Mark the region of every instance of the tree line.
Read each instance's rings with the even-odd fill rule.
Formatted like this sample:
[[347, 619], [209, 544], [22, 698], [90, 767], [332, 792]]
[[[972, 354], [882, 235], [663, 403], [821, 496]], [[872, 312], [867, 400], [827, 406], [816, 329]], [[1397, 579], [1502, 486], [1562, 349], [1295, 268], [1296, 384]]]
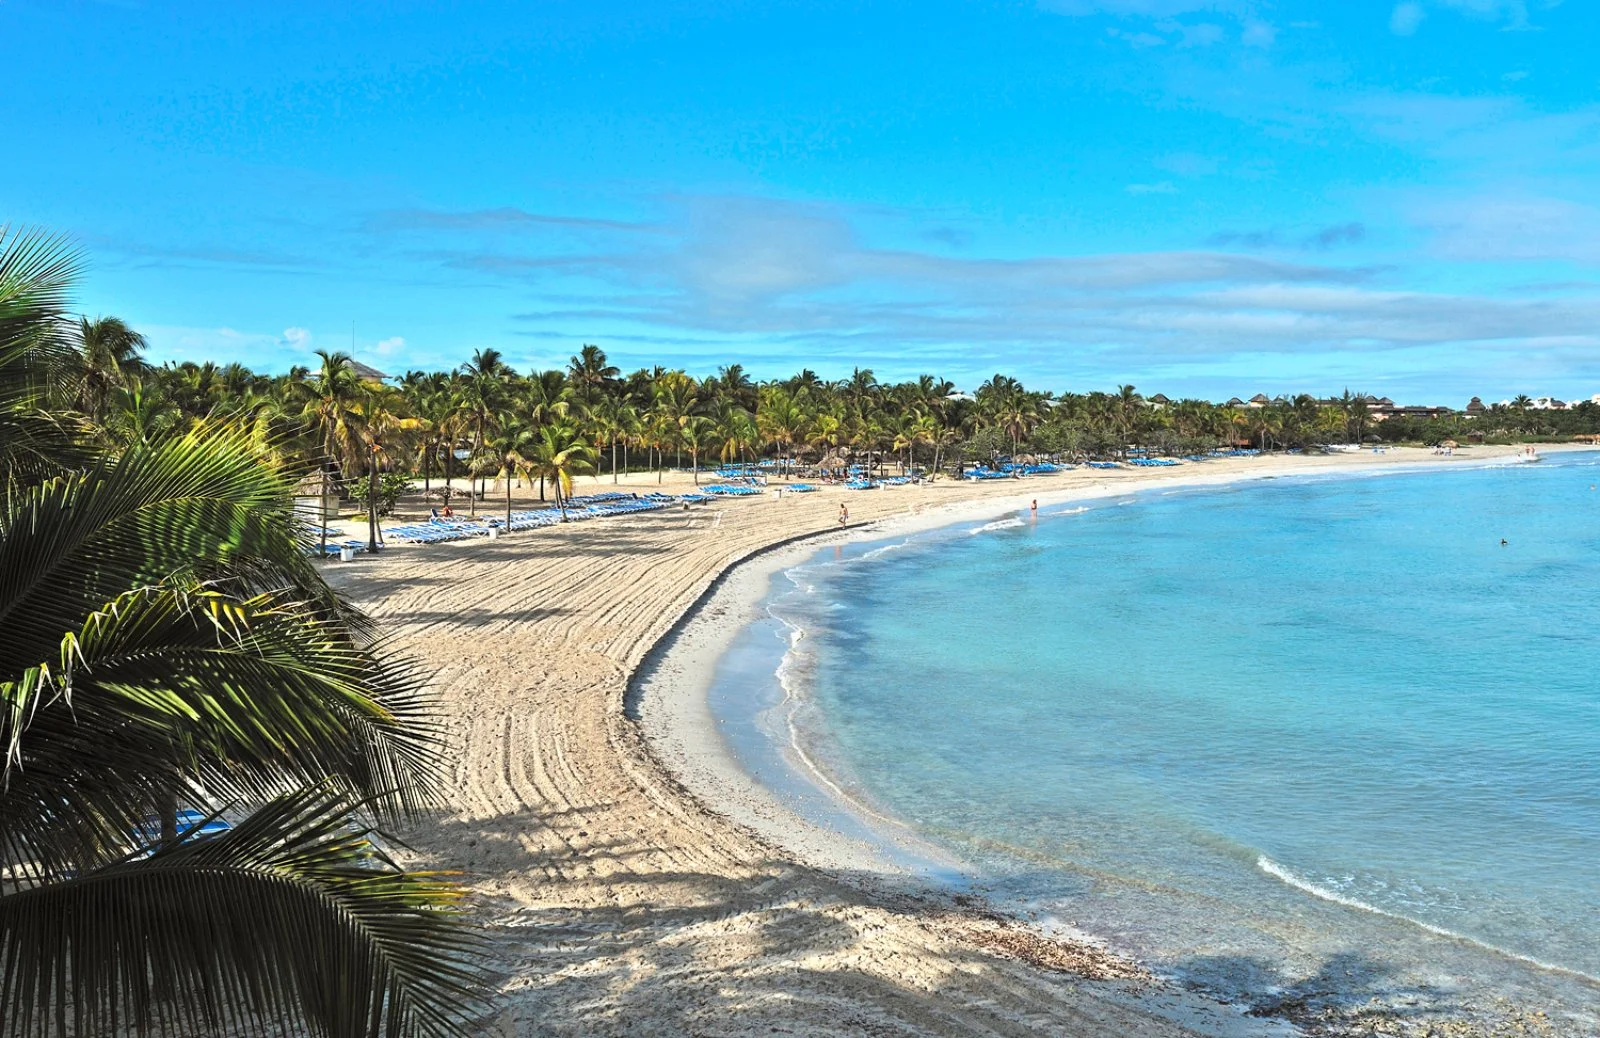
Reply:
[[452, 371], [412, 371], [386, 382], [364, 377], [346, 353], [317, 351], [317, 364], [267, 376], [237, 364], [146, 363], [140, 337], [119, 320], [81, 320], [76, 328], [85, 367], [77, 378], [78, 405], [112, 446], [146, 442], [221, 416], [256, 430], [259, 441], [307, 471], [322, 469], [339, 488], [374, 471], [406, 473], [431, 491], [435, 480], [527, 479], [551, 490], [559, 505], [578, 473], [619, 474], [773, 459], [785, 470], [829, 460], [942, 470], [1028, 453], [1074, 460], [1117, 455], [1133, 448], [1174, 455], [1200, 453], [1225, 444], [1280, 449], [1378, 438], [1435, 443], [1476, 431], [1505, 438], [1600, 430], [1600, 409], [1591, 404], [1561, 412], [1498, 406], [1481, 418], [1377, 419], [1369, 397], [1349, 392], [1328, 400], [1302, 394], [1246, 406], [1146, 397], [1127, 384], [1112, 392], [1061, 393], [1026, 388], [1018, 379], [998, 373], [967, 395], [933, 374], [902, 382], [881, 382], [869, 368], [829, 381], [808, 368], [788, 378], [756, 381], [736, 362], [703, 377], [661, 366], [623, 374], [598, 346], [584, 345], [564, 368], [518, 372], [495, 349], [481, 349]]

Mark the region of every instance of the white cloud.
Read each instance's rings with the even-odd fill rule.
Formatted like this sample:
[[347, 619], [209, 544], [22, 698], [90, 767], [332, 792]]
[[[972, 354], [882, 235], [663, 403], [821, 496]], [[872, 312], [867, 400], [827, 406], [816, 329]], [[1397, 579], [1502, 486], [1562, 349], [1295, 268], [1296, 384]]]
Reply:
[[1177, 188], [1169, 181], [1163, 181], [1156, 183], [1134, 183], [1126, 185], [1125, 190], [1128, 194], [1138, 195], [1171, 194], [1177, 193]]
[[1198, 47], [1208, 47], [1224, 40], [1225, 32], [1221, 25], [1206, 22], [1187, 24], [1174, 19], [1165, 19], [1155, 23], [1154, 28], [1163, 33], [1177, 34], [1180, 38], [1177, 44], [1179, 49]]
[[1042, 9], [1072, 16], [1084, 16], [1100, 14], [1165, 18], [1202, 11], [1235, 11], [1247, 9], [1249, 4], [1236, 0], [1040, 0], [1039, 5]]
[[1113, 26], [1106, 29], [1107, 36], [1125, 41], [1131, 46], [1138, 49], [1162, 46], [1168, 42], [1165, 38], [1149, 32], [1132, 32], [1123, 30]]
[[1600, 206], [1561, 198], [1534, 195], [1508, 190], [1427, 199], [1414, 207], [1412, 220], [1433, 235], [1432, 250], [1444, 259], [1494, 263], [1561, 261], [1585, 265], [1600, 265]]
[[307, 349], [312, 339], [312, 333], [306, 328], [295, 326], [283, 330], [282, 339], [285, 344], [294, 349]]
[[1276, 29], [1270, 24], [1259, 21], [1252, 21], [1246, 24], [1241, 39], [1245, 45], [1263, 48], [1270, 48], [1276, 40]]
[[373, 348], [373, 352], [381, 356], [388, 356], [396, 353], [406, 347], [406, 340], [400, 336], [393, 336], [378, 341]]
[[[1315, 392], [1338, 387], [1339, 356], [1380, 356], [1362, 363], [1431, 390], [1447, 384], [1471, 395], [1509, 371], [1544, 363], [1554, 377], [1600, 377], [1600, 288], [1443, 292], [1412, 289], [1402, 268], [1354, 266], [1317, 247], [1287, 256], [1283, 248], [1238, 238], [1228, 250], [1207, 249], [1101, 254], [953, 255], [911, 227], [882, 224], [880, 212], [759, 197], [698, 196], [671, 200], [652, 229], [619, 248], [560, 254], [540, 235], [488, 245], [472, 234], [441, 230], [433, 255], [460, 274], [514, 282], [532, 302], [514, 317], [520, 335], [568, 348], [571, 341], [601, 341], [625, 364], [658, 362], [664, 352], [699, 371], [738, 355], [762, 376], [788, 373], [801, 357], [821, 371], [868, 364], [897, 379], [928, 369], [959, 379], [1003, 368], [1060, 389], [1119, 378], [1160, 379], [1166, 391], [1198, 388], [1217, 371], [1239, 366], [1301, 378]], [[1520, 213], [1481, 214], [1482, 226], [1462, 222], [1483, 200], [1464, 197], [1415, 219], [1437, 251], [1456, 261], [1489, 254], [1514, 225], [1576, 228], [1543, 248], [1579, 255], [1600, 237], [1590, 216], [1526, 201]], [[1359, 225], [1347, 222], [1314, 234], [1304, 244], [1359, 241]], [[872, 240], [881, 232], [896, 235], [893, 248]]]
[[1441, 6], [1452, 9], [1472, 17], [1488, 21], [1506, 21], [1508, 28], [1525, 28], [1528, 21], [1527, 4], [1522, 0], [1438, 0]]
[[1389, 24], [1391, 30], [1395, 35], [1404, 36], [1414, 35], [1425, 17], [1426, 13], [1420, 4], [1413, 2], [1403, 2], [1396, 5], [1392, 11]]

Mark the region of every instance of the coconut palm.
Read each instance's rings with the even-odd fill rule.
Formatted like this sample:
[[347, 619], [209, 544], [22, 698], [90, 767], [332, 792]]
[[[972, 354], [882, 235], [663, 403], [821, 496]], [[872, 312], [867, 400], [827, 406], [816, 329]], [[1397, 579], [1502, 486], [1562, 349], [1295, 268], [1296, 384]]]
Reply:
[[104, 421], [104, 430], [115, 444], [124, 446], [134, 443], [153, 443], [172, 434], [182, 426], [184, 415], [157, 384], [133, 376], [113, 391], [109, 409]]
[[368, 497], [367, 506], [369, 533], [368, 552], [376, 552], [379, 544], [378, 506], [381, 472], [386, 467], [391, 467], [408, 449], [409, 441], [422, 430], [422, 422], [406, 413], [408, 407], [405, 395], [399, 388], [380, 384], [363, 383], [358, 407], [361, 417], [359, 434], [368, 476]]
[[514, 415], [507, 415], [497, 424], [488, 445], [502, 466], [505, 494], [504, 532], [510, 533], [512, 518], [512, 487], [518, 472], [523, 470], [539, 439], [539, 427], [527, 419]]
[[[472, 462], [481, 475], [482, 467], [477, 461], [484, 453], [484, 447], [492, 423], [504, 410], [514, 372], [502, 360], [499, 351], [489, 348], [475, 351], [473, 359], [460, 367], [459, 401], [472, 435], [471, 453]], [[477, 496], [476, 492], [469, 494], [469, 513], [475, 517]]]
[[638, 432], [639, 419], [636, 410], [625, 401], [609, 396], [603, 397], [586, 411], [587, 424], [594, 437], [596, 447], [607, 446], [610, 452], [610, 467], [614, 484], [620, 480], [617, 459], [619, 446], [623, 449], [625, 459], [627, 442]]
[[701, 454], [716, 437], [716, 427], [713, 420], [704, 416], [691, 414], [682, 418], [678, 426], [678, 442], [691, 453], [694, 484], [698, 486], [698, 462]]
[[720, 446], [718, 457], [724, 463], [732, 462], [744, 457], [745, 451], [754, 445], [758, 435], [755, 423], [751, 414], [732, 399], [725, 398], [718, 401], [709, 417], [711, 435]]
[[593, 345], [586, 344], [581, 347], [579, 354], [571, 357], [566, 378], [576, 388], [576, 394], [582, 402], [592, 404], [598, 401], [615, 382], [620, 374], [620, 370], [609, 362], [604, 351]]
[[654, 380], [652, 387], [653, 405], [652, 409], [659, 420], [664, 442], [674, 445], [678, 450], [677, 464], [681, 469], [681, 454], [684, 447], [683, 430], [690, 417], [694, 415], [699, 403], [699, 387], [694, 380], [681, 371], [669, 371]]
[[77, 407], [97, 425], [104, 422], [114, 390], [125, 385], [128, 379], [141, 375], [146, 368], [141, 355], [146, 344], [144, 337], [119, 318], [101, 317], [92, 320], [82, 316], [72, 327], [71, 334], [79, 368], [75, 374]]
[[71, 286], [82, 264], [78, 252], [67, 240], [38, 231], [10, 231], [0, 224], [0, 467], [15, 477], [34, 478], [87, 460], [88, 453], [80, 441], [74, 420], [60, 412], [72, 389], [70, 375], [77, 364], [65, 337], [59, 334]]
[[[317, 350], [321, 363], [319, 369], [298, 386], [297, 393], [303, 399], [302, 414], [318, 433], [321, 446], [320, 470], [322, 481], [322, 496], [328, 496], [331, 467], [337, 463], [344, 478], [361, 466], [363, 457], [360, 402], [364, 387], [347, 354]], [[326, 554], [326, 522], [319, 522], [321, 551]]]
[[574, 427], [562, 423], [539, 426], [537, 439], [532, 442], [524, 459], [527, 472], [552, 485], [563, 522], [566, 518], [566, 500], [571, 494], [573, 476], [592, 470], [592, 450]]
[[[436, 799], [440, 783], [439, 741], [415, 670], [371, 647], [354, 618], [312, 570], [292, 515], [291, 478], [254, 457], [247, 432], [203, 428], [177, 439], [133, 444], [119, 456], [19, 489], [0, 508], [0, 859], [9, 881], [0, 895], [0, 1018], [14, 1035], [263, 1031], [286, 1026], [332, 1036], [465, 1033], [474, 1002], [469, 941], [452, 920], [457, 894], [430, 875], [407, 875], [379, 859], [362, 866], [372, 847], [346, 826], [363, 813], [390, 820], [414, 819]], [[177, 825], [179, 803], [241, 819], [230, 832], [199, 840]]]
[[798, 394], [792, 393], [781, 385], [773, 384], [762, 387], [756, 416], [757, 426], [762, 436], [776, 447], [784, 463], [784, 475], [789, 473], [796, 443], [802, 440], [810, 424], [809, 417]]

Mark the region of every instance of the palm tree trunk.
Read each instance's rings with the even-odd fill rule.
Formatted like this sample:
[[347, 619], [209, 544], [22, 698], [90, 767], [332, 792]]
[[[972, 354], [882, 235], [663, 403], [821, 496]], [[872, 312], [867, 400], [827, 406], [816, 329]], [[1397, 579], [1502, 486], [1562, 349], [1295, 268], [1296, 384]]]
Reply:
[[619, 478], [617, 468], [617, 441], [614, 436], [611, 441], [611, 466], [614, 485], [619, 482]]
[[163, 845], [176, 841], [178, 835], [177, 826], [177, 800], [175, 791], [169, 789], [163, 792], [157, 805], [157, 811], [160, 822], [160, 839]]
[[506, 464], [505, 497], [505, 534], [511, 533], [511, 515], [512, 507], [511, 476], [512, 466], [509, 459]]
[[378, 455], [375, 447], [371, 453], [371, 461], [369, 467], [369, 487], [368, 500], [369, 522], [369, 538], [368, 549], [369, 553], [376, 553], [378, 546], [378, 521], [377, 517], [379, 476], [378, 471]]
[[321, 557], [326, 558], [327, 538], [327, 532], [326, 499], [329, 493], [328, 465], [325, 458], [322, 465], [321, 491], [316, 513], [318, 518]]

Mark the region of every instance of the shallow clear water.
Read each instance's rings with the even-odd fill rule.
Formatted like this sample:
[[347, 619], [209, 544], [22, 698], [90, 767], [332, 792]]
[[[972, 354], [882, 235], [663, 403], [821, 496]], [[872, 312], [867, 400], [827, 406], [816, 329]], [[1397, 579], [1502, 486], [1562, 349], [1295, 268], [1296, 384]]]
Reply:
[[[1600, 497], [1598, 456], [1584, 453], [1527, 465], [1353, 478], [1275, 480], [1163, 493], [825, 552], [777, 580], [769, 604], [779, 623], [752, 628], [732, 674], [724, 673], [712, 706], [740, 730], [734, 746], [766, 782], [796, 741], [847, 794], [969, 862], [994, 895], [1107, 935], [1113, 943], [1232, 994], [1334, 986], [1351, 996], [1475, 997], [1485, 991], [1580, 1009], [1600, 992], [1581, 976], [1600, 974], [1600, 735]], [[740, 697], [789, 645], [783, 668], [792, 697], [778, 708], [778, 691]]]

